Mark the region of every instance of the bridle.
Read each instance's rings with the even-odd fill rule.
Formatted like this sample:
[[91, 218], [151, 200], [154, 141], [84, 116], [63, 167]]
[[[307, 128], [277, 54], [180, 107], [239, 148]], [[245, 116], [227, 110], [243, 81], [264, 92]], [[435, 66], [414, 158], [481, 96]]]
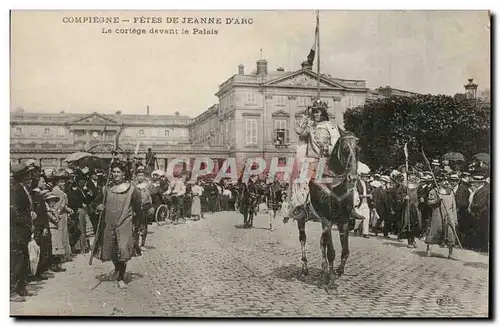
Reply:
[[[347, 142], [347, 146], [349, 150], [349, 154], [347, 158], [347, 159], [343, 165], [343, 170], [344, 180], [350, 180], [350, 175], [346, 173], [347, 167], [349, 163], [354, 155], [354, 151], [356, 151], [350, 142]], [[346, 136], [341, 136], [339, 140], [338, 139], [339, 145], [337, 148], [337, 158], [342, 164], [342, 159], [341, 161], [342, 155], [341, 148], [342, 142], [352, 139], [357, 140], [359, 139], [353, 135], [344, 135]], [[354, 187], [348, 188], [348, 191], [353, 190], [355, 186], [356, 185], [352, 186]]]

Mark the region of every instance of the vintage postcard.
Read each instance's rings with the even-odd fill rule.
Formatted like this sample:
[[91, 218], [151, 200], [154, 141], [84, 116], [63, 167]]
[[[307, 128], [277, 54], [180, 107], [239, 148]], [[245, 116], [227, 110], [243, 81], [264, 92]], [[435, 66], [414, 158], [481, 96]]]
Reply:
[[381, 318], [489, 317], [491, 100], [490, 11], [336, 11], [332, 10], [270, 11], [10, 11], [11, 108], [10, 115], [10, 316], [64, 316]]

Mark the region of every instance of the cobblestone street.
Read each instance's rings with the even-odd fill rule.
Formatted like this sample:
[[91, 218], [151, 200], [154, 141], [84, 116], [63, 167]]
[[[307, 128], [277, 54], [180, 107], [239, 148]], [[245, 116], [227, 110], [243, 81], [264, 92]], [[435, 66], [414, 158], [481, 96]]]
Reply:
[[[93, 315], [225, 317], [486, 317], [488, 313], [488, 256], [470, 251], [455, 250], [456, 260], [447, 260], [447, 248], [433, 248], [433, 257], [425, 257], [425, 244], [419, 240], [417, 249], [407, 249], [405, 243], [373, 236], [369, 239], [350, 236], [350, 255], [344, 275], [336, 280], [337, 288], [326, 291], [320, 280], [321, 254], [319, 246], [320, 224], [310, 222], [306, 226], [310, 275], [304, 279], [298, 278], [300, 269], [300, 245], [295, 222], [283, 224], [281, 216], [276, 218], [275, 231], [269, 232], [267, 215], [256, 216], [254, 229], [249, 230], [241, 228], [242, 216], [236, 212], [209, 214], [203, 220], [177, 225], [150, 225], [148, 239], [149, 250], [140, 257], [132, 259], [127, 268], [128, 290], [119, 290], [115, 282], [99, 281], [99, 277], [112, 271], [112, 263], [103, 264], [96, 260], [92, 266], [88, 265], [88, 255], [78, 257], [63, 266], [68, 269], [39, 285], [30, 285], [29, 290], [37, 294], [23, 303], [11, 303], [11, 315]], [[340, 263], [340, 244], [338, 233], [335, 229], [333, 233], [336, 255], [335, 268]], [[445, 294], [452, 302], [438, 305]]]

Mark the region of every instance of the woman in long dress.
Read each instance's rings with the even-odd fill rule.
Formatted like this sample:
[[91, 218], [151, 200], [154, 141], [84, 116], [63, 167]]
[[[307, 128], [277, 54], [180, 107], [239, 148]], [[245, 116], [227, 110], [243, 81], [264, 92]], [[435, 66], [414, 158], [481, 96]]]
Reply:
[[132, 257], [134, 253], [134, 248], [133, 229], [139, 227], [144, 221], [141, 203], [142, 199], [141, 192], [133, 185], [126, 180], [125, 173], [127, 171], [125, 163], [118, 161], [113, 162], [111, 172], [113, 180], [113, 186], [101, 193], [107, 198], [103, 206], [102, 199], [96, 209], [103, 212], [101, 224], [103, 225], [98, 237], [95, 251], [93, 255], [102, 262], [113, 261], [115, 270], [111, 277], [112, 280], [117, 280], [119, 288], [123, 289], [127, 287], [125, 280], [126, 264]]
[[431, 245], [436, 244], [448, 246], [449, 252], [448, 258], [453, 259], [452, 254], [455, 241], [454, 228], [456, 231], [456, 226], [458, 222], [454, 193], [449, 184], [444, 177], [439, 177], [439, 187], [429, 191], [428, 204], [432, 209], [432, 213], [425, 241], [427, 245], [427, 256], [431, 256]]
[[73, 214], [73, 210], [68, 206], [68, 199], [67, 194], [63, 191], [65, 188], [66, 181], [70, 176], [57, 175], [53, 177], [55, 185], [51, 192], [59, 198], [59, 202], [55, 205], [55, 209], [59, 214], [59, 219], [57, 228], [60, 234], [63, 247], [64, 251], [64, 261], [71, 261], [71, 251], [70, 238], [68, 226], [69, 215]]
[[51, 238], [52, 251], [51, 262], [51, 270], [55, 272], [63, 272], [67, 270], [61, 266], [63, 259], [64, 261], [65, 252], [66, 254], [62, 240], [62, 235], [59, 229], [60, 216], [60, 211], [57, 205], [60, 201], [59, 197], [50, 191], [43, 196], [46, 205], [49, 223]]
[[201, 202], [200, 198], [203, 193], [203, 188], [199, 185], [198, 181], [192, 188], [192, 192], [193, 198], [192, 196], [191, 211], [191, 216], [196, 216], [195, 220], [199, 220], [201, 216]]

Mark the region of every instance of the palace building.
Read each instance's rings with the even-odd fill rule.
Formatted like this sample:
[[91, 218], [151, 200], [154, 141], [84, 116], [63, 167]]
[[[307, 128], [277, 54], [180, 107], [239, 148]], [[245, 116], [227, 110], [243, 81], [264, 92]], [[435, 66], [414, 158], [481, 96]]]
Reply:
[[[256, 69], [247, 74], [243, 65], [239, 65], [236, 73], [220, 85], [215, 95], [219, 98], [219, 102], [211, 106], [195, 118], [179, 115], [149, 115], [149, 107], [144, 115], [124, 114], [117, 110], [114, 115], [102, 114], [96, 112], [78, 114], [61, 112], [57, 114], [29, 113], [21, 109], [10, 113], [11, 136], [10, 141], [11, 163], [17, 163], [26, 159], [36, 159], [44, 169], [53, 169], [61, 166], [68, 155], [78, 151], [87, 151], [108, 159], [117, 134], [120, 152], [133, 156], [137, 148], [140, 157], [144, 158], [148, 148], [157, 154], [159, 169], [165, 169], [172, 158], [186, 158], [189, 167], [189, 158], [200, 157], [209, 157], [216, 160], [215, 171], [227, 157], [234, 157], [240, 169], [248, 157], [279, 158], [281, 162], [295, 153], [297, 138], [293, 128], [297, 119], [317, 95], [317, 74], [307, 62], [302, 63], [301, 70], [285, 71], [282, 67], [271, 71], [266, 60], [257, 60]], [[365, 80], [350, 80], [335, 78], [328, 74], [321, 74], [320, 79], [321, 100], [329, 104], [329, 117], [334, 123], [343, 126], [343, 115], [347, 108], [359, 106], [382, 97], [397, 95], [411, 96], [417, 94], [388, 87], [371, 90], [367, 89]]]

